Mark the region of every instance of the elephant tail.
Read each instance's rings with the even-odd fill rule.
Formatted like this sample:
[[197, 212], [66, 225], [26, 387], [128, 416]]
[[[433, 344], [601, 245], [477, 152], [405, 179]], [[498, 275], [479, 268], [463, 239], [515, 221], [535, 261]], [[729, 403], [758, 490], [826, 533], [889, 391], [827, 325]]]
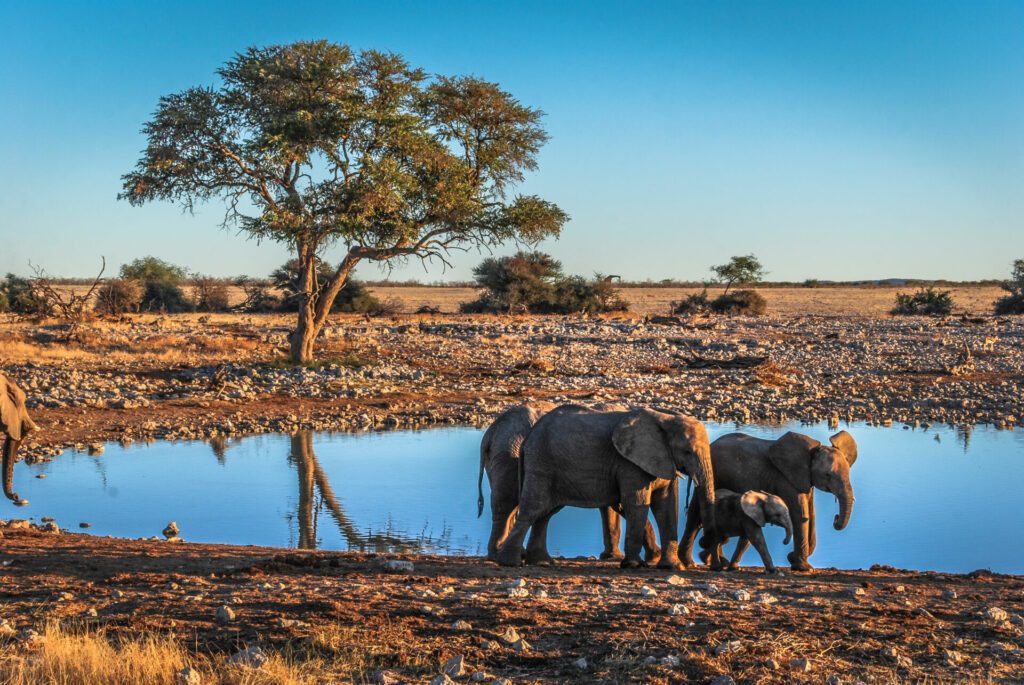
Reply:
[[480, 455], [478, 479], [478, 519], [482, 516], [485, 502], [482, 489], [482, 484], [485, 468], [485, 464], [488, 458], [490, 438], [490, 435], [485, 433], [480, 446]]

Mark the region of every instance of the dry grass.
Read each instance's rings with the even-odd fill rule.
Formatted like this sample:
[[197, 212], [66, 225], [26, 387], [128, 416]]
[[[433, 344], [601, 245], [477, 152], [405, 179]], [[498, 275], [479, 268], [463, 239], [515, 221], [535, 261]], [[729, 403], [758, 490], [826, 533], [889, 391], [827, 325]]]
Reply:
[[6, 648], [0, 651], [0, 683], [7, 685], [83, 685], [174, 685], [177, 672], [187, 667], [199, 671], [203, 683], [225, 685], [304, 685], [326, 682], [362, 682], [377, 668], [412, 668], [428, 674], [436, 669], [436, 660], [412, 648], [414, 641], [408, 630], [389, 625], [371, 632], [364, 628], [333, 626], [314, 630], [308, 638], [286, 646], [280, 651], [266, 651], [268, 661], [259, 669], [229, 664], [226, 655], [192, 654], [174, 638], [154, 633], [131, 639], [111, 637], [101, 631], [78, 630], [52, 624], [44, 630], [42, 639], [25, 649]]

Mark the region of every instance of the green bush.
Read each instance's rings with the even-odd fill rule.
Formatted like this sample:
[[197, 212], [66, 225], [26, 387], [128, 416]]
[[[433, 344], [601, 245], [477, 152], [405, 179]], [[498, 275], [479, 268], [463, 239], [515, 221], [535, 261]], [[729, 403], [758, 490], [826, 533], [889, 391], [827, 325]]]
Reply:
[[144, 283], [157, 282], [165, 282], [179, 285], [185, 280], [187, 273], [183, 268], [151, 256], [146, 256], [121, 266], [120, 275], [122, 279], [133, 279]]
[[[362, 313], [373, 314], [379, 312], [384, 305], [372, 295], [362, 282], [353, 278], [348, 278], [331, 307], [331, 312]], [[288, 261], [271, 274], [271, 279], [274, 284], [283, 294], [279, 311], [293, 312], [298, 310], [301, 289], [298, 261], [293, 259]], [[334, 268], [326, 262], [318, 261], [316, 281], [322, 285], [334, 276]]]
[[186, 296], [183, 290], [176, 284], [160, 281], [152, 281], [145, 284], [141, 306], [142, 310], [152, 312], [177, 313], [193, 311], [193, 306]]
[[94, 310], [102, 314], [116, 315], [138, 311], [143, 297], [143, 287], [138, 281], [131, 279], [110, 279], [97, 290]]
[[944, 315], [950, 313], [954, 305], [950, 291], [939, 291], [933, 287], [921, 288], [918, 292], [911, 294], [897, 293], [896, 302], [890, 314], [897, 315]]
[[691, 294], [678, 301], [672, 301], [670, 305], [670, 315], [694, 315], [706, 313], [710, 311], [710, 302], [706, 289], [700, 293]]
[[8, 273], [5, 278], [0, 284], [0, 294], [6, 302], [6, 310], [21, 315], [31, 315], [46, 316], [52, 314], [52, 307], [35, 289], [31, 280]]
[[1019, 259], [1014, 262], [1010, 280], [1003, 282], [1000, 286], [1009, 294], [995, 301], [995, 313], [1001, 315], [1024, 314], [1024, 259]]
[[486, 259], [474, 269], [475, 281], [485, 290], [476, 300], [459, 304], [462, 313], [532, 313], [543, 314], [598, 313], [628, 310], [628, 303], [623, 300], [611, 280], [598, 274], [592, 279], [576, 276], [563, 276], [560, 262], [546, 254], [520, 252], [512, 256]]
[[763, 315], [767, 310], [767, 303], [764, 297], [752, 290], [737, 290], [730, 293], [724, 294], [711, 301], [709, 305], [711, 312], [719, 314], [753, 316]]

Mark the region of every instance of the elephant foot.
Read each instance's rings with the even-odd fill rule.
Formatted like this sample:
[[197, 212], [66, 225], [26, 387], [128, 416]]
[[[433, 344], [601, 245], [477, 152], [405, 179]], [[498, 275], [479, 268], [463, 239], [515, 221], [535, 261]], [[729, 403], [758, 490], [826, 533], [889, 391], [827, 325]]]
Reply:
[[726, 566], [725, 570], [730, 572], [734, 572], [739, 570], [739, 566], [730, 563], [728, 566]]
[[697, 565], [695, 563], [692, 559], [681, 559], [681, 564], [683, 568], [688, 570], [696, 568]]
[[787, 557], [791, 564], [791, 569], [794, 571], [810, 571], [814, 569], [805, 558], [798, 557], [796, 554], [791, 552]]
[[647, 567], [647, 563], [645, 561], [638, 559], [625, 559], [620, 562], [620, 568], [626, 569], [630, 569], [643, 568]]
[[526, 559], [526, 563], [531, 565], [546, 566], [555, 566], [555, 560], [550, 555], [546, 553], [532, 555], [527, 552]]
[[768, 567], [770, 568], [765, 568], [765, 573], [768, 575], [781, 575], [781, 571], [778, 568], [774, 567]]
[[619, 550], [607, 551], [607, 550], [600, 553], [599, 559], [604, 560], [620, 560], [624, 559], [624, 554]]
[[710, 552], [706, 551], [701, 551], [698, 555], [702, 563], [706, 565], [710, 563], [711, 556]]
[[672, 560], [663, 558], [657, 562], [656, 567], [660, 569], [673, 570], [681, 570], [685, 567], [681, 562], [677, 560], [673, 562]]
[[521, 550], [517, 549], [515, 550], [499, 550], [494, 559], [499, 565], [503, 566], [514, 567], [522, 565], [523, 561]]

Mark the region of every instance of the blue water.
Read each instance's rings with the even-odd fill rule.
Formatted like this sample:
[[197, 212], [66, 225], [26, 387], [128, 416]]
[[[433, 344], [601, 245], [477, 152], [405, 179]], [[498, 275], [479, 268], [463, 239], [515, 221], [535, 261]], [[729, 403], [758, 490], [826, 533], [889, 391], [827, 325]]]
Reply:
[[[124, 447], [112, 442], [100, 458], [70, 451], [47, 463], [15, 466], [15, 489], [31, 503], [21, 508], [0, 501], [0, 518], [53, 516], [62, 528], [77, 530], [79, 522], [91, 522], [90, 534], [140, 537], [158, 535], [169, 521], [175, 520], [189, 541], [334, 549], [392, 550], [477, 555], [484, 550], [489, 529], [488, 511], [476, 518], [479, 430], [468, 428], [361, 434], [315, 434], [306, 439], [284, 435], [256, 436], [229, 442], [220, 450], [202, 442], [157, 443]], [[877, 563], [913, 569], [963, 572], [985, 567], [997, 572], [1024, 573], [1024, 548], [1018, 543], [1024, 512], [1020, 504], [1024, 482], [1024, 432], [977, 428], [968, 433], [948, 428], [910, 429], [844, 425], [858, 440], [860, 456], [852, 472], [857, 504], [849, 527], [840, 533], [830, 527], [837, 507], [830, 493], [817, 492], [818, 547], [810, 562], [819, 567], [865, 568]], [[548, 538], [553, 555], [596, 555], [600, 550], [600, 518], [595, 510], [565, 509], [552, 520]], [[744, 426], [743, 431], [768, 438], [793, 428], [827, 442], [827, 425], [775, 427]], [[784, 566], [783, 530], [771, 526], [765, 530], [776, 563]], [[711, 438], [736, 430], [735, 425], [708, 425]], [[759, 566], [759, 556], [751, 548], [743, 563]]]

